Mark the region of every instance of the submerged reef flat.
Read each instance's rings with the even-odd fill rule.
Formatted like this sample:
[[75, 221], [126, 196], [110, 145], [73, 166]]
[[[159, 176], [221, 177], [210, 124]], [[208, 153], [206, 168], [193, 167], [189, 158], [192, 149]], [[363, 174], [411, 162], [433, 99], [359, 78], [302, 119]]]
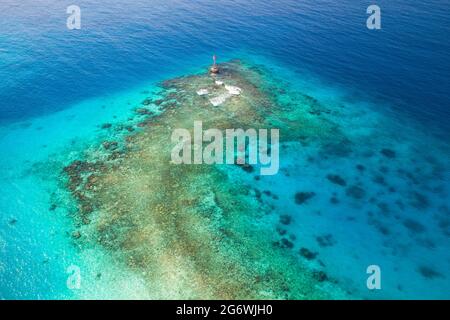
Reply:
[[[317, 137], [331, 145], [335, 141], [342, 141], [344, 137], [333, 123], [310, 115], [311, 107], [308, 96], [302, 96], [297, 106], [277, 101], [279, 88], [267, 84], [264, 73], [257, 68], [251, 68], [236, 60], [220, 65], [220, 75], [212, 76], [207, 73], [173, 79], [162, 82], [158, 100], [147, 99], [137, 111], [141, 118], [135, 131], [128, 133], [118, 141], [102, 142], [95, 152], [91, 152], [84, 158], [69, 163], [64, 170], [68, 187], [78, 205], [77, 224], [72, 236], [81, 247], [101, 246], [118, 262], [142, 277], [155, 298], [224, 299], [308, 299], [341, 298], [347, 296], [336, 284], [305, 265], [289, 250], [289, 246], [277, 245], [276, 217], [271, 214], [272, 209], [250, 186], [228, 174], [225, 165], [171, 165], [171, 134], [175, 128], [192, 128], [194, 121], [203, 121], [203, 128], [277, 128], [281, 129], [281, 141], [301, 140], [305, 137]], [[230, 95], [217, 107], [209, 100], [224, 94], [222, 83], [239, 88], [239, 95]]]
[[[400, 116], [381, 112], [379, 106], [363, 102], [348, 92], [342, 94], [308, 81], [305, 85], [283, 69], [270, 64], [260, 65], [234, 60], [220, 65], [220, 73], [212, 76], [207, 71], [164, 81], [152, 93], [148, 92], [130, 105], [133, 113], [126, 121], [112, 125], [98, 124], [101, 135], [78, 153], [71, 150], [62, 174], [71, 197], [68, 203], [56, 203], [57, 208], [74, 208], [74, 229], [69, 232], [72, 241], [82, 250], [99, 249], [115, 261], [114, 270], [122, 268], [136, 276], [152, 298], [223, 298], [312, 299], [335, 298], [448, 298], [450, 258], [449, 185], [448, 142], [437, 139], [411, 122], [397, 120]], [[195, 121], [201, 121], [204, 129], [278, 129], [280, 134], [280, 165], [278, 174], [271, 176], [260, 175], [258, 165], [244, 165], [171, 164], [172, 133], [181, 127], [193, 133]], [[367, 266], [374, 264], [382, 269], [382, 290], [367, 290]], [[101, 288], [109, 266], [105, 265], [97, 271], [105, 275], [96, 283]]]

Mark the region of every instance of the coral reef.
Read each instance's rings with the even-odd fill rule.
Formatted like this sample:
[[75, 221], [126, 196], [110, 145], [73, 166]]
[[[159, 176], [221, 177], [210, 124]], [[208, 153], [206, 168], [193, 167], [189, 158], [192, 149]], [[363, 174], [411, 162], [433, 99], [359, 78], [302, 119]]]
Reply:
[[[309, 269], [293, 254], [286, 253], [286, 249], [294, 248], [294, 236], [283, 238], [273, 247], [277, 233], [273, 224], [261, 222], [270, 212], [270, 207], [263, 203], [260, 191], [249, 192], [248, 187], [216, 165], [175, 165], [170, 162], [171, 146], [170, 137], [173, 128], [191, 128], [194, 120], [202, 120], [204, 128], [281, 128], [281, 141], [295, 141], [308, 136], [320, 137], [325, 141], [343, 140], [342, 135], [333, 124], [319, 117], [305, 118], [306, 111], [280, 102], [271, 92], [277, 90], [266, 83], [263, 69], [248, 68], [237, 60], [220, 65], [220, 74], [212, 76], [207, 73], [168, 80], [161, 84], [161, 100], [145, 99], [135, 112], [142, 118], [136, 126], [140, 129], [127, 135], [124, 142], [105, 140], [101, 148], [86, 159], [74, 161], [63, 169], [68, 179], [67, 186], [78, 203], [78, 226], [71, 236], [82, 245], [101, 245], [118, 261], [143, 277], [157, 298], [219, 298], [224, 299], [243, 298], [247, 299], [264, 298], [273, 299], [286, 298], [297, 299], [334, 298], [346, 295], [338, 288], [332, 291], [322, 289], [319, 284], [327, 279], [326, 275]], [[204, 96], [211, 98], [222, 95], [223, 87], [216, 85], [218, 80], [233, 88], [239, 88], [239, 95], [232, 94], [218, 106], [213, 106]], [[296, 203], [301, 204], [314, 196], [315, 192], [299, 192], [295, 197]], [[314, 115], [318, 114], [316, 102], [306, 99], [305, 103], [314, 104]], [[285, 225], [290, 224], [291, 218], [282, 217], [280, 222]], [[242, 169], [250, 174], [253, 167], [242, 165]], [[159, 108], [160, 113], [151, 112], [148, 108]], [[273, 199], [277, 199], [277, 195], [265, 194]], [[199, 88], [207, 90], [198, 95]]]

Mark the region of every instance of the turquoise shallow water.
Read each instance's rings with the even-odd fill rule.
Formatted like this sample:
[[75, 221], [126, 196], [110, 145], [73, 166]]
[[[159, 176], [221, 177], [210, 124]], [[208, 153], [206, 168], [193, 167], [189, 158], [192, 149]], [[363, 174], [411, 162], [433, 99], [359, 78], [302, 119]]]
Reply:
[[[449, 298], [449, 206], [448, 95], [445, 91], [449, 66], [444, 56], [448, 43], [443, 36], [449, 25], [443, 22], [441, 4], [434, 2], [427, 8], [434, 18], [425, 23], [420, 18], [420, 5], [400, 1], [386, 7], [404, 24], [393, 24], [393, 16], [386, 15], [384, 33], [367, 35], [366, 30], [357, 28], [366, 18], [358, 15], [360, 7], [346, 1], [340, 8], [327, 3], [297, 5], [290, 1], [284, 1], [276, 8], [268, 4], [224, 2], [218, 12], [220, 19], [209, 21], [204, 16], [218, 5], [207, 1], [191, 4], [182, 1], [149, 7], [139, 1], [129, 8], [129, 15], [119, 15], [122, 1], [109, 1], [110, 6], [99, 7], [89, 1], [85, 2], [86, 29], [80, 34], [69, 34], [57, 27], [66, 17], [45, 13], [65, 10], [65, 3], [51, 4], [45, 0], [28, 7], [8, 1], [1, 4], [4, 32], [1, 37], [0, 129], [0, 298], [98, 298], [151, 297], [151, 293], [138, 276], [114, 264], [101, 248], [80, 249], [71, 237], [73, 205], [61, 184], [59, 170], [87, 148], [117, 133], [100, 127], [105, 123], [120, 124], [127, 119], [157, 81], [199, 71], [210, 59], [211, 51], [219, 51], [221, 61], [237, 57], [253, 64], [262, 64], [294, 91], [304, 92], [314, 97], [331, 110], [329, 116], [353, 142], [351, 156], [341, 156], [346, 143], [324, 155], [314, 140], [286, 146], [282, 154], [281, 175], [257, 181], [250, 175], [241, 177], [254, 187], [277, 195], [278, 200], [265, 196], [277, 215], [291, 215], [291, 224], [276, 223], [294, 237], [293, 250], [305, 248], [317, 254], [316, 259], [302, 262], [324, 270], [356, 298]], [[379, 264], [383, 273], [383, 291], [369, 292], [365, 286], [365, 268], [370, 264]], [[74, 264], [84, 270], [81, 291], [67, 288], [67, 268]], [[315, 196], [300, 206], [293, 200], [297, 192], [314, 192]], [[363, 199], [348, 194], [348, 186], [363, 185]], [[328, 174], [345, 178], [345, 186], [329, 182]], [[379, 152], [384, 149], [395, 150], [395, 158]], [[416, 38], [407, 26], [414, 28], [423, 36]], [[54, 202], [63, 203], [52, 209]]]
[[[53, 202], [69, 197], [62, 192], [65, 188], [60, 180], [63, 163], [78, 155], [83, 149], [104, 136], [100, 127], [104, 122], [115, 123], [127, 120], [127, 112], [131, 112], [130, 104], [139, 103], [142, 99], [141, 88], [130, 91], [85, 101], [60, 112], [47, 116], [33, 119], [33, 122], [21, 122], [2, 128], [1, 143], [3, 150], [11, 150], [1, 159], [2, 175], [2, 194], [1, 209], [3, 225], [1, 236], [2, 253], [2, 298], [38, 298], [49, 299], [78, 297], [78, 292], [67, 289], [68, 269], [72, 264], [93, 272], [99, 252], [80, 252], [72, 240], [70, 233], [73, 227], [73, 222], [69, 215], [74, 206], [52, 208]], [[90, 288], [94, 292], [86, 296], [90, 297], [114, 298], [115, 293], [105, 293], [91, 284]], [[97, 273], [92, 273], [85, 281], [96, 278]], [[106, 105], [109, 112], [104, 112]], [[130, 292], [130, 298], [135, 293]], [[125, 285], [119, 290], [124, 290]]]

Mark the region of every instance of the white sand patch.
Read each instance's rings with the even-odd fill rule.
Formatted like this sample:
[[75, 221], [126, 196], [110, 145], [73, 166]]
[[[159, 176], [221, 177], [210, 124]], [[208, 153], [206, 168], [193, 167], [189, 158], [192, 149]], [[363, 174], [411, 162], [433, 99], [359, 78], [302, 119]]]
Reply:
[[240, 95], [242, 93], [242, 89], [236, 86], [225, 85], [225, 89], [232, 95]]
[[[222, 104], [228, 99], [233, 96], [239, 95], [242, 93], [242, 89], [236, 86], [226, 85], [225, 86], [225, 90], [226, 88], [227, 92], [220, 95], [209, 100], [212, 105], [214, 106], [218, 106]], [[221, 81], [216, 81], [216, 84], [218, 84], [222, 85], [224, 83]]]
[[209, 93], [208, 89], [199, 89], [197, 92], [198, 95], [200, 96], [207, 95]]
[[217, 97], [212, 98], [209, 100], [212, 105], [214, 106], [218, 106], [224, 103], [231, 95], [229, 93], [225, 93], [225, 94], [220, 95]]

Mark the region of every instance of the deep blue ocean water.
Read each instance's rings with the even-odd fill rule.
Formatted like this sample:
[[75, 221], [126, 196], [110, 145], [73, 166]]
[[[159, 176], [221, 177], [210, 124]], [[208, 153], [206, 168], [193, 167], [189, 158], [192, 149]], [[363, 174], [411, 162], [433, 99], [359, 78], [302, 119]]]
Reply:
[[450, 62], [448, 58], [450, 23], [447, 1], [375, 1], [382, 8], [382, 31], [370, 31], [365, 26], [367, 17], [366, 10], [371, 1], [296, 1], [292, 0], [272, 1], [137, 1], [109, 0], [100, 2], [80, 0], [76, 2], [82, 9], [82, 30], [71, 32], [66, 27], [66, 8], [72, 1], [19, 1], [3, 0], [0, 5], [1, 32], [0, 37], [0, 108], [3, 121], [12, 121], [52, 112], [85, 98], [120, 89], [184, 69], [192, 59], [205, 60], [214, 52], [222, 59], [235, 50], [244, 50], [276, 59], [298, 72], [310, 71], [328, 81], [360, 90], [373, 97], [384, 99], [402, 111], [430, 124], [448, 128]]
[[[0, 5], [0, 113], [1, 137], [5, 138], [0, 153], [2, 159], [1, 176], [8, 191], [1, 194], [0, 205], [3, 231], [0, 238], [0, 253], [2, 257], [0, 268], [0, 298], [67, 297], [64, 268], [73, 261], [68, 257], [79, 253], [68, 253], [62, 235], [50, 244], [63, 256], [61, 265], [49, 266], [41, 243], [59, 227], [39, 210], [47, 211], [48, 189], [33, 190], [37, 183], [31, 178], [25, 178], [19, 184], [14, 181], [16, 173], [24, 174], [24, 163], [47, 159], [51, 151], [34, 152], [32, 145], [45, 141], [49, 149], [59, 147], [75, 137], [89, 137], [90, 131], [83, 132], [82, 125], [87, 128], [96, 115], [88, 103], [83, 108], [83, 103], [104, 97], [152, 82], [188, 73], [210, 63], [212, 53], [217, 54], [220, 60], [258, 56], [283, 66], [294, 74], [312, 76], [324, 84], [345, 89], [357, 99], [368, 99], [383, 111], [395, 110], [391, 115], [399, 122], [407, 120], [424, 127], [444, 141], [450, 137], [450, 80], [449, 40], [450, 26], [448, 1], [375, 1], [382, 9], [382, 30], [366, 29], [366, 9], [373, 1], [288, 0], [272, 1], [243, 0], [201, 1], [164, 0], [142, 1], [109, 0], [99, 1], [1, 0]], [[70, 108], [79, 103], [80, 120], [67, 127], [57, 119], [54, 128], [32, 137], [24, 134], [21, 140], [8, 140], [9, 126], [35, 127], [40, 131], [39, 117], [50, 116], [42, 124], [48, 127], [55, 112], [65, 110], [70, 113], [64, 117], [71, 118]], [[67, 30], [66, 25], [66, 7], [76, 3], [82, 10], [82, 30]], [[26, 238], [32, 228], [40, 236]], [[7, 246], [16, 236], [20, 245]], [[15, 231], [10, 230], [15, 218], [19, 217]], [[21, 222], [28, 219], [29, 224], [21, 230]], [[62, 274], [55, 273], [50, 270], [60, 270]]]

